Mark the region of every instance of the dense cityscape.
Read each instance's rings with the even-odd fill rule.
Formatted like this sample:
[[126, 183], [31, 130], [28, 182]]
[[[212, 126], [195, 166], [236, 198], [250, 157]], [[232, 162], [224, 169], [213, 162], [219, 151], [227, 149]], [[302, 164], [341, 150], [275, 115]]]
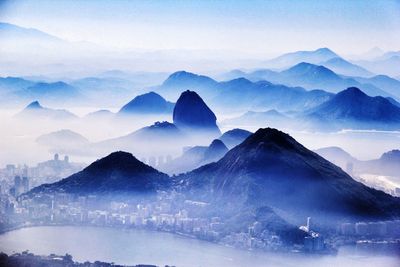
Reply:
[[186, 199], [184, 194], [177, 192], [168, 192], [158, 191], [156, 199], [139, 202], [128, 200], [121, 201], [109, 200], [104, 201], [99, 195], [81, 196], [67, 193], [45, 194], [36, 194], [32, 197], [25, 197], [24, 193], [28, 192], [32, 183], [37, 185], [51, 180], [55, 181], [65, 174], [76, 170], [83, 165], [69, 163], [67, 155], [62, 161], [56, 153], [53, 160], [38, 164], [35, 168], [8, 165], [2, 172], [3, 177], [0, 207], [2, 232], [24, 227], [55, 225], [72, 225], [142, 229], [167, 232], [217, 243], [223, 245], [244, 249], [287, 252], [298, 252], [324, 254], [335, 254], [340, 245], [354, 246], [360, 252], [383, 253], [397, 253], [400, 248], [400, 220], [390, 221], [370, 222], [366, 221], [354, 223], [345, 222], [337, 226], [336, 232], [318, 233], [318, 222], [314, 222], [312, 218], [304, 218], [305, 225], [298, 228], [304, 232], [304, 240], [302, 245], [284, 242], [279, 235], [271, 231], [263, 230], [259, 222], [249, 225], [247, 232], [228, 232], [225, 228], [224, 219], [216, 216], [211, 218], [204, 215], [209, 207], [209, 203]]

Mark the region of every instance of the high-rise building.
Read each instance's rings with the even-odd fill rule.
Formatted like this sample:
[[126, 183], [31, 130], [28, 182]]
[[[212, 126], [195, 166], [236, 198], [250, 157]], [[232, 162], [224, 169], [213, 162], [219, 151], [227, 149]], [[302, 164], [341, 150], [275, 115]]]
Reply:
[[17, 176], [14, 177], [14, 186], [16, 189], [20, 187], [22, 182], [21, 177], [17, 175]]
[[25, 177], [22, 178], [22, 185], [24, 192], [28, 192], [29, 190], [29, 178], [25, 176]]
[[307, 217], [307, 229], [309, 232], [312, 231], [311, 217]]
[[57, 161], [59, 160], [59, 155], [56, 153], [54, 156], [54, 160]]
[[69, 162], [69, 157], [70, 156], [66, 155], [64, 157], [64, 163], [68, 164]]

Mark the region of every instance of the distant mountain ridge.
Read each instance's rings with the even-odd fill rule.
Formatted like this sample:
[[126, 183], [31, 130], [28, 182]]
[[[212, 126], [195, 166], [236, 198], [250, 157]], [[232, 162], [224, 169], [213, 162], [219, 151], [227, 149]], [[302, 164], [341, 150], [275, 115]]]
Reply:
[[41, 106], [39, 102], [38, 101], [34, 101], [25, 107], [22, 111], [15, 115], [17, 118], [24, 119], [40, 119], [61, 120], [66, 120], [77, 119], [78, 117], [72, 113], [66, 110], [60, 109], [52, 109]]
[[128, 103], [122, 107], [118, 113], [121, 114], [151, 114], [168, 113], [172, 113], [173, 108], [175, 104], [167, 101], [162, 97], [158, 94], [154, 92], [150, 92], [145, 94], [137, 96], [132, 100]]
[[284, 54], [276, 58], [266, 61], [265, 64], [270, 67], [275, 68], [285, 68], [289, 66], [292, 66], [301, 62], [307, 62], [315, 64], [325, 61], [327, 61], [333, 58], [339, 57], [338, 55], [328, 48], [321, 48], [311, 51], [300, 51]]
[[349, 123], [353, 122], [368, 123], [372, 123], [376, 126], [384, 127], [386, 123], [390, 129], [391, 125], [400, 125], [400, 108], [392, 103], [387, 99], [380, 96], [372, 97], [367, 95], [359, 89], [355, 87], [351, 87], [337, 94], [333, 98], [308, 112], [308, 116], [319, 118], [333, 122], [338, 122]]

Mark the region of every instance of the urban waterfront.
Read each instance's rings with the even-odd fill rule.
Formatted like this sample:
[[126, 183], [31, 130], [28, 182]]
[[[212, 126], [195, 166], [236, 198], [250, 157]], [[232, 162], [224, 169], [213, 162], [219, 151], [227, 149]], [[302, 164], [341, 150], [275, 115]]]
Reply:
[[42, 226], [21, 229], [5, 233], [0, 236], [0, 250], [8, 253], [21, 252], [27, 250], [33, 253], [47, 255], [52, 253], [61, 254], [70, 253], [76, 261], [97, 260], [112, 262], [119, 264], [138, 264], [142, 263], [159, 265], [194, 266], [256, 266], [339, 266], [343, 264], [355, 267], [367, 265], [393, 267], [398, 266], [399, 259], [394, 256], [355, 256], [344, 249], [340, 250], [337, 256], [326, 256], [279, 253], [273, 253], [236, 249], [208, 242], [185, 237], [174, 234], [145, 230], [129, 229], [119, 229], [103, 227], [63, 226]]

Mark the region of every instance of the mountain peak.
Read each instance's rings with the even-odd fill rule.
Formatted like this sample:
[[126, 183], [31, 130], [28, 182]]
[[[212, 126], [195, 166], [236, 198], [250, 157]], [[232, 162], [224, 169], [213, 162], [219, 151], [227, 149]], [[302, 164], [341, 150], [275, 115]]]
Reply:
[[159, 189], [168, 187], [170, 183], [168, 175], [160, 172], [135, 158], [131, 153], [120, 151], [112, 153], [105, 157], [94, 162], [83, 170], [60, 181], [52, 184], [45, 184], [35, 188], [27, 194], [33, 194], [43, 192], [47, 192], [51, 193], [58, 192], [64, 192], [76, 194], [109, 194], [114, 192], [133, 193], [154, 193]]
[[272, 145], [275, 147], [279, 146], [279, 147], [287, 149], [293, 149], [297, 143], [291, 136], [285, 133], [274, 128], [268, 128], [261, 128], [255, 132], [255, 133], [245, 140], [243, 144], [251, 146], [257, 145], [257, 146], [261, 145], [263, 147]]
[[43, 109], [43, 105], [42, 107], [38, 101], [34, 101], [32, 102], [28, 105], [27, 105], [25, 109]]
[[346, 97], [363, 97], [368, 96], [365, 93], [358, 88], [356, 87], [350, 87], [338, 93], [337, 96]]
[[219, 130], [216, 124], [216, 116], [199, 95], [195, 91], [185, 90], [181, 95], [177, 101], [173, 113], [173, 121], [178, 127], [198, 129], [202, 129]]
[[322, 47], [324, 48], [320, 48], [314, 51], [318, 53], [329, 54], [333, 56], [337, 56], [337, 54], [330, 49], [326, 47]]
[[133, 113], [144, 113], [148, 114], [155, 113], [168, 113], [172, 111], [172, 106], [173, 104], [167, 101], [160, 95], [152, 91], [150, 92], [136, 96], [135, 98], [121, 108], [119, 112], [124, 114]]

